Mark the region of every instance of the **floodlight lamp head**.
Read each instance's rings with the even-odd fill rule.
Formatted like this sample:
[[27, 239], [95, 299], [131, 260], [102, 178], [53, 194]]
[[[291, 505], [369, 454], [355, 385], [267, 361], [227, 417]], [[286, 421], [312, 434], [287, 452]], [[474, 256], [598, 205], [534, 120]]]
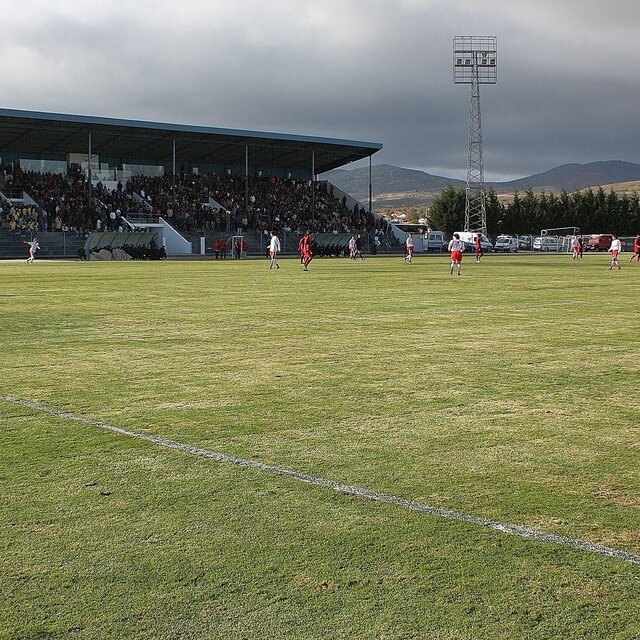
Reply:
[[454, 80], [455, 84], [471, 84], [475, 81], [479, 84], [495, 84], [497, 80], [497, 36], [455, 36], [453, 42], [453, 60]]

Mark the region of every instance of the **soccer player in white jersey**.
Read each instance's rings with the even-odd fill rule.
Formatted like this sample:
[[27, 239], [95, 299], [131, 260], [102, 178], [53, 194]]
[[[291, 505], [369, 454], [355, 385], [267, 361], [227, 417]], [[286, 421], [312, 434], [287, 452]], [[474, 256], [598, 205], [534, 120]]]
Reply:
[[578, 236], [574, 236], [571, 242], [572, 257], [573, 261], [581, 259], [580, 250], [580, 242]]
[[270, 236], [269, 255], [271, 260], [269, 269], [271, 270], [275, 265], [276, 270], [280, 268], [276, 258], [278, 253], [281, 249], [280, 241], [274, 231], [270, 231]]
[[459, 234], [455, 233], [452, 240], [449, 242], [448, 249], [451, 253], [451, 257], [450, 274], [453, 275], [454, 268], [457, 264], [457, 275], [461, 276], [461, 268], [462, 256], [465, 246], [464, 242], [460, 238]]
[[349, 255], [350, 259], [355, 261], [356, 253], [356, 241], [355, 234], [354, 236], [353, 234], [349, 240], [348, 245]]
[[408, 233], [406, 240], [406, 247], [405, 262], [412, 263], [412, 259], [414, 251], [414, 245], [413, 240], [412, 233]]
[[611, 252], [612, 256], [611, 263], [609, 268], [610, 270], [616, 267], [619, 271], [621, 268], [618, 262], [618, 256], [622, 249], [621, 242], [618, 237], [615, 233], [612, 237], [613, 238], [610, 247], [608, 251]]
[[29, 258], [25, 261], [29, 264], [32, 264], [34, 262], [35, 256], [36, 251], [41, 248], [36, 237], [31, 241], [23, 241], [29, 245]]

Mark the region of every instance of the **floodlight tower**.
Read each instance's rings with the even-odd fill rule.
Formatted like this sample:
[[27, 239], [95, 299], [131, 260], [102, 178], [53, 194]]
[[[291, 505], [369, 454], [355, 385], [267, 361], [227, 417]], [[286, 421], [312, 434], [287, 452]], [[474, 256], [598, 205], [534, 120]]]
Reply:
[[471, 84], [471, 92], [468, 140], [466, 197], [465, 204], [465, 231], [474, 231], [487, 234], [481, 123], [480, 96], [479, 88], [481, 84], [495, 84], [497, 80], [497, 38], [493, 36], [455, 36], [453, 44], [453, 58], [454, 80], [455, 84]]

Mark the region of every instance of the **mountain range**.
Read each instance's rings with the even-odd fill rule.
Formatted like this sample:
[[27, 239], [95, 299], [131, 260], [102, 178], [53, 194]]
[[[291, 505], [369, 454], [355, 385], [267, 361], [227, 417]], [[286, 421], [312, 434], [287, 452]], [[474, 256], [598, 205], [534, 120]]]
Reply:
[[[621, 161], [600, 161], [584, 164], [571, 163], [559, 166], [548, 171], [510, 181], [487, 183], [487, 187], [492, 187], [499, 194], [510, 194], [530, 188], [537, 192], [543, 191], [557, 193], [563, 190], [571, 192], [590, 187], [595, 187], [640, 180], [640, 164]], [[392, 206], [414, 206], [428, 204], [434, 200], [442, 190], [450, 185], [455, 188], [466, 187], [466, 182], [462, 180], [429, 174], [420, 170], [408, 169], [392, 165], [382, 164], [372, 166], [372, 180], [374, 199], [377, 207]], [[338, 169], [321, 175], [337, 187], [362, 201], [368, 200], [369, 186], [369, 167], [350, 170]]]

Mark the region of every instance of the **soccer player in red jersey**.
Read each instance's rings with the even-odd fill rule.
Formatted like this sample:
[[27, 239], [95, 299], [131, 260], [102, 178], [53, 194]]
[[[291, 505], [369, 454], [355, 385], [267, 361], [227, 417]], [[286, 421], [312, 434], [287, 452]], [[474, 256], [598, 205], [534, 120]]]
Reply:
[[308, 266], [312, 259], [311, 236], [311, 232], [307, 231], [300, 241], [299, 246], [303, 268], [304, 272], [309, 270]]
[[476, 263], [480, 263], [480, 261], [483, 255], [483, 252], [481, 242], [481, 235], [477, 234], [475, 238]]

